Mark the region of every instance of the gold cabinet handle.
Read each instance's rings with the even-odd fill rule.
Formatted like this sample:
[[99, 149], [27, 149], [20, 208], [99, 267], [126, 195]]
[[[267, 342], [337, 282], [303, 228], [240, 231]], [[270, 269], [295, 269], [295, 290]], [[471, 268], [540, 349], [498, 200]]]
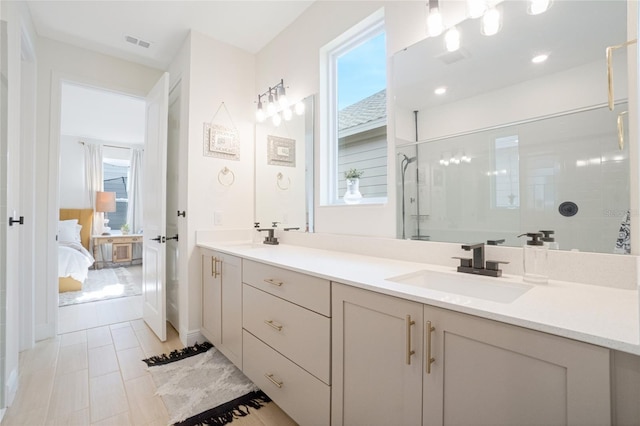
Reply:
[[629, 111], [624, 111], [620, 113], [619, 113], [617, 117], [618, 142], [618, 146], [620, 150], [624, 149], [625, 140], [624, 133], [624, 116], [629, 113], [627, 112]]
[[412, 347], [411, 340], [411, 326], [415, 324], [415, 321], [411, 320], [411, 316], [406, 314], [406, 323], [405, 321], [406, 327], [406, 364], [409, 365], [411, 364], [411, 356], [415, 354], [415, 351], [410, 348]]
[[222, 261], [216, 257], [212, 257], [212, 276], [215, 278], [219, 276], [220, 274], [220, 272], [218, 270], [218, 263], [222, 264], [221, 263]]
[[431, 364], [435, 362], [435, 358], [431, 357], [431, 340], [432, 332], [435, 331], [435, 327], [433, 327], [431, 321], [427, 321], [425, 330], [426, 336], [426, 363], [425, 361], [426, 369], [426, 374], [431, 374]]
[[273, 374], [265, 373], [264, 376], [276, 386], [279, 388], [281, 388], [283, 387], [283, 383], [281, 380], [280, 382], [275, 379], [274, 380]]
[[266, 282], [273, 285], [278, 286], [282, 286], [283, 284], [283, 282], [282, 281], [278, 281], [274, 279], [264, 279], [264, 282]]
[[284, 326], [276, 323], [272, 320], [264, 320], [264, 323], [268, 325], [278, 331], [281, 331], [283, 327]]
[[614, 94], [613, 71], [613, 65], [612, 61], [613, 57], [613, 51], [621, 48], [626, 47], [637, 42], [637, 39], [632, 39], [634, 40], [627, 41], [621, 44], [607, 47], [606, 50], [607, 74], [608, 90], [608, 105], [610, 110], [613, 111], [614, 109]]

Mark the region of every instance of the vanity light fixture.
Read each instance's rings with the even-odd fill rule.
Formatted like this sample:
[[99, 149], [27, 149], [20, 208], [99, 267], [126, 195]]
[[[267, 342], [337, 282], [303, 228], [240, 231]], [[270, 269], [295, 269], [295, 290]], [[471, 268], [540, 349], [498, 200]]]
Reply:
[[[256, 118], [258, 122], [263, 122], [268, 116], [272, 117], [272, 121], [275, 126], [279, 126], [283, 118], [288, 121], [292, 118], [292, 113], [288, 99], [286, 95], [286, 89], [284, 85], [283, 78], [278, 83], [263, 93], [258, 95]], [[304, 111], [304, 104], [300, 108], [299, 104], [295, 105], [296, 114], [301, 115]], [[266, 112], [264, 107], [266, 101]]]
[[532, 63], [537, 64], [545, 62], [548, 58], [549, 55], [545, 54], [540, 54], [535, 56], [531, 59], [531, 61]]
[[446, 93], [447, 89], [445, 86], [442, 86], [435, 89], [434, 92], [437, 95], [444, 95]]
[[454, 26], [449, 29], [445, 35], [445, 45], [448, 52], [453, 52], [457, 51], [460, 47], [460, 33], [458, 29]]
[[483, 35], [487, 36], [491, 36], [496, 34], [500, 31], [502, 22], [502, 17], [500, 11], [496, 7], [492, 7], [486, 11], [482, 18], [482, 22], [481, 31]]
[[467, 0], [467, 12], [470, 18], [475, 19], [480, 17], [484, 15], [488, 8], [487, 4], [485, 0]]
[[531, 15], [536, 15], [541, 14], [547, 11], [551, 5], [551, 0], [528, 0], [527, 5], [527, 13]]
[[444, 29], [442, 14], [440, 13], [439, 8], [438, 0], [429, 0], [427, 3], [428, 10], [427, 23], [427, 30], [430, 37], [436, 37], [442, 33]]

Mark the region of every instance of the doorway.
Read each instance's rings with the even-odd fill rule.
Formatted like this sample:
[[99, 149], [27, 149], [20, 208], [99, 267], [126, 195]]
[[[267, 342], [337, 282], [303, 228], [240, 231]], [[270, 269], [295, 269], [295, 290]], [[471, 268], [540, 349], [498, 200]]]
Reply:
[[[59, 246], [58, 334], [141, 318], [142, 314], [142, 201], [140, 195], [141, 168], [145, 135], [145, 99], [63, 80], [60, 95], [61, 102], [59, 176], [59, 219], [58, 244], [69, 246], [89, 259], [76, 271], [78, 261], [68, 259]], [[75, 216], [64, 216], [68, 211], [90, 209], [89, 220], [75, 223]], [[88, 238], [80, 238], [80, 245], [75, 242], [82, 227], [91, 227]], [[70, 287], [64, 286], [61, 281], [67, 277], [73, 278]], [[70, 234], [65, 230], [72, 227]]]

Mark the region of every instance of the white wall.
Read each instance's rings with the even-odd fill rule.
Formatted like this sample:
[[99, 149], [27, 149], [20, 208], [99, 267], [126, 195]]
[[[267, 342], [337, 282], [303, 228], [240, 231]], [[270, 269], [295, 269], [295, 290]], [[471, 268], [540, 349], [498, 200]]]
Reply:
[[[319, 49], [380, 8], [385, 7], [385, 26], [387, 34], [387, 53], [390, 58], [395, 52], [424, 38], [426, 9], [424, 2], [410, 1], [388, 1], [384, 2], [356, 1], [322, 2], [315, 3], [292, 24], [257, 54], [257, 72], [256, 87], [263, 91], [282, 77], [288, 87], [288, 98], [297, 99], [319, 92], [320, 71]], [[396, 233], [395, 191], [390, 188], [395, 188], [395, 161], [389, 161], [387, 170], [388, 202], [383, 205], [368, 205], [319, 207], [318, 190], [316, 186], [316, 232], [384, 236], [393, 237]], [[316, 112], [315, 140], [316, 183], [322, 178], [319, 170], [320, 146], [326, 142], [320, 140], [318, 115]], [[393, 93], [387, 92], [388, 120], [388, 135], [394, 135], [392, 103]], [[389, 137], [388, 152], [389, 158], [396, 158], [393, 138]], [[388, 88], [392, 80], [390, 69], [388, 69]], [[318, 97], [317, 112], [323, 108]]]
[[60, 88], [62, 79], [138, 96], [145, 96], [161, 75], [161, 71], [47, 39], [41, 38], [38, 45], [38, 91], [36, 169], [36, 199], [37, 211], [41, 213], [36, 219], [36, 259], [46, 259], [46, 264], [37, 270], [36, 281], [37, 285], [35, 306], [36, 318], [36, 339], [40, 340], [55, 335], [55, 321], [57, 302], [57, 254], [55, 240], [55, 235], [58, 216], [58, 190], [60, 106]]
[[[200, 229], [221, 229], [248, 228], [253, 221], [254, 203], [254, 114], [253, 101], [256, 95], [254, 87], [255, 75], [255, 59], [253, 55], [193, 31], [187, 42], [189, 53], [181, 52], [175, 64], [175, 69], [182, 72], [182, 94], [188, 101], [188, 107], [182, 109], [182, 117], [188, 112], [188, 122], [182, 122], [181, 126], [188, 131], [188, 145], [184, 148], [188, 155], [186, 163], [182, 163], [181, 175], [186, 177], [186, 199], [180, 200], [186, 213], [186, 229], [184, 233], [184, 257], [188, 262], [188, 277], [180, 281], [185, 284], [180, 293], [180, 335], [184, 342], [184, 336], [196, 336], [199, 332], [201, 320], [201, 258], [196, 246], [196, 231]], [[204, 123], [210, 123], [223, 101], [227, 107], [220, 109], [212, 123], [237, 127], [240, 144], [240, 161], [220, 159], [203, 155], [203, 135]], [[235, 182], [230, 186], [223, 186], [218, 181], [218, 173], [226, 166], [235, 174]], [[214, 223], [214, 213], [219, 217], [219, 224]]]

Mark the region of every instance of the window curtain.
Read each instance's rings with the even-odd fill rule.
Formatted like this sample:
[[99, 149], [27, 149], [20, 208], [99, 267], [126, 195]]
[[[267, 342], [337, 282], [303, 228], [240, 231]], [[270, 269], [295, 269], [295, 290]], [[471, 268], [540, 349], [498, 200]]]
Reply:
[[101, 145], [89, 144], [85, 143], [85, 171], [87, 190], [91, 208], [94, 209], [94, 214], [92, 228], [92, 235], [98, 235], [103, 232], [104, 220], [104, 213], [95, 213], [96, 192], [103, 191], [104, 187], [103, 172], [103, 154]]
[[141, 149], [132, 149], [131, 152], [129, 177], [128, 182], [128, 200], [127, 219], [131, 232], [136, 233], [140, 233], [142, 230], [142, 177], [143, 152]]

